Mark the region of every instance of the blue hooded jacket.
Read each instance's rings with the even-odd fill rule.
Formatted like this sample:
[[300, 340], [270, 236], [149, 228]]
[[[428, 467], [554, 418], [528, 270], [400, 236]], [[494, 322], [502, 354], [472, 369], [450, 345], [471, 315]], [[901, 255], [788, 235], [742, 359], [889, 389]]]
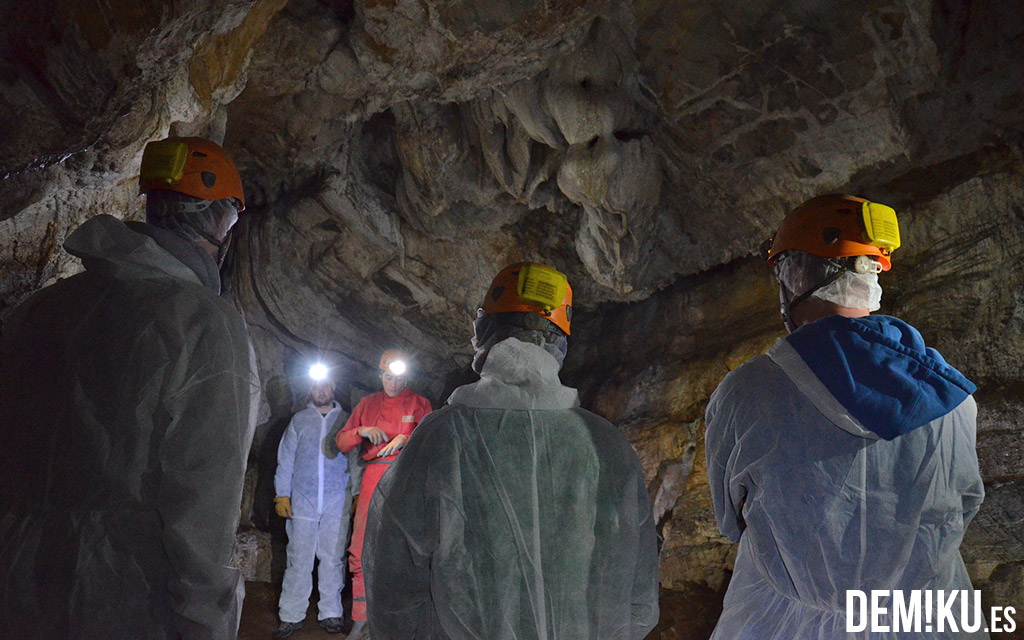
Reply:
[[976, 386], [957, 370], [948, 364], [935, 349], [926, 347], [920, 333], [910, 325], [894, 317], [877, 315], [860, 318], [833, 316], [802, 326], [788, 336], [787, 340], [813, 372], [845, 409], [865, 427], [884, 439], [891, 440], [941, 417], [955, 408], [976, 390]]

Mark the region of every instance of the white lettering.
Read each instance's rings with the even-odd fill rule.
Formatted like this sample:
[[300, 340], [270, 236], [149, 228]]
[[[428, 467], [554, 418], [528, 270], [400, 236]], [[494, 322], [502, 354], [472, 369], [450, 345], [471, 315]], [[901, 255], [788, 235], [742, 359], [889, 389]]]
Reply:
[[885, 590], [871, 590], [871, 632], [890, 632], [890, 626], [882, 624], [882, 619], [887, 612], [886, 608], [882, 606], [882, 601], [888, 596], [890, 592]]
[[920, 590], [911, 590], [909, 602], [905, 601], [904, 591], [896, 589], [893, 593], [893, 633], [914, 631], [918, 634], [921, 630], [921, 619], [922, 607]]
[[970, 601], [967, 590], [961, 590], [961, 617], [960, 621], [961, 627], [961, 631], [968, 632], [976, 632], [981, 629], [983, 622], [983, 615], [980, 591], [973, 591], [974, 608], [974, 614], [973, 623], [969, 625]]
[[[867, 627], [867, 614], [866, 610], [867, 600], [864, 592], [855, 590], [846, 590], [846, 632], [858, 632], [865, 631]], [[855, 599], [859, 604], [859, 623], [854, 624], [854, 603]]]
[[1015, 620], [1011, 616], [1011, 614], [1015, 614], [1015, 608], [1011, 606], [1003, 607], [1004, 613], [1004, 617], [1007, 624], [1004, 628], [1004, 632], [1008, 632], [1007, 633], [1015, 631], [1016, 627]]
[[[1006, 606], [992, 606], [987, 620], [982, 605], [982, 595], [979, 590], [948, 590], [872, 590], [868, 592], [861, 590], [847, 590], [846, 595], [846, 633], [922, 633], [975, 633], [982, 631], [993, 633], [1011, 633], [1017, 630], [1015, 607]], [[960, 598], [959, 616], [953, 614], [957, 598]]]
[[991, 608], [990, 615], [991, 619], [989, 631], [993, 633], [999, 633], [1003, 631], [1000, 624], [1002, 619], [1000, 615], [1004, 607], [995, 606]]
[[925, 614], [925, 625], [926, 623], [925, 631], [929, 633], [932, 632], [933, 602], [933, 593], [930, 589], [924, 592], [925, 600], [924, 606]]
[[955, 619], [952, 612], [952, 607], [959, 592], [955, 590], [950, 592], [950, 596], [948, 600], [945, 599], [945, 591], [939, 590], [937, 593], [937, 626], [936, 631], [941, 633], [945, 631], [945, 623], [948, 622], [950, 627], [950, 632], [958, 632]]

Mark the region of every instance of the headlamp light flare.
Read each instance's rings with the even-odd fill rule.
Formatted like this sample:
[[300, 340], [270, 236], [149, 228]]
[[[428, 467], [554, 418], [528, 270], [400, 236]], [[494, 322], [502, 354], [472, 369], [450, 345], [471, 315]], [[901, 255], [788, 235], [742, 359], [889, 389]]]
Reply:
[[312, 365], [309, 370], [309, 377], [314, 381], [319, 382], [325, 380], [328, 376], [329, 372], [327, 366], [319, 362]]
[[389, 372], [396, 376], [402, 376], [407, 372], [408, 368], [407, 364], [401, 360], [396, 360], [389, 363], [388, 368]]

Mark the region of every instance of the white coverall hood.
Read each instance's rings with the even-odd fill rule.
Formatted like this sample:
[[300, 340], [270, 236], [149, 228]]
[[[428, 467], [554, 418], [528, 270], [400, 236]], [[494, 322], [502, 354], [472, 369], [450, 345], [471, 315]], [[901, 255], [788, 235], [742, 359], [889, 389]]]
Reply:
[[131, 227], [112, 216], [104, 214], [89, 219], [68, 236], [63, 247], [71, 254], [81, 259], [86, 270], [108, 277], [125, 280], [170, 277], [186, 280], [220, 292], [220, 283], [217, 265], [210, 256], [192, 243], [169, 232], [141, 223], [131, 223]]
[[821, 413], [831, 423], [850, 434], [871, 440], [878, 440], [879, 436], [864, 426], [853, 416], [840, 403], [814, 374], [797, 352], [787, 341], [780, 339], [766, 354], [786, 375], [801, 392]]
[[558, 377], [559, 364], [555, 357], [542, 347], [513, 338], [508, 338], [495, 345], [490, 351], [482, 369], [480, 381], [457, 388], [448, 399], [448, 404], [460, 404], [475, 408], [486, 408], [532, 410], [568, 409], [579, 406], [577, 390], [562, 385]]

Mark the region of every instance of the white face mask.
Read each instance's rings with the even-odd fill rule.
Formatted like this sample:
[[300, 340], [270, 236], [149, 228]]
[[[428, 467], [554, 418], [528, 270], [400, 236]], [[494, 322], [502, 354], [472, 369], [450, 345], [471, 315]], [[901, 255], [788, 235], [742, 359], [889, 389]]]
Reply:
[[239, 219], [238, 211], [234, 203], [227, 200], [211, 202], [208, 206], [216, 208], [225, 209], [224, 213], [220, 216], [215, 235], [201, 225], [191, 221], [186, 217], [181, 220], [193, 230], [218, 249], [216, 260], [218, 266], [222, 266], [231, 243], [233, 227]]
[[814, 292], [811, 296], [842, 306], [857, 309], [866, 309], [870, 312], [877, 311], [880, 307], [882, 289], [878, 282], [878, 273], [857, 273], [850, 271], [846, 271], [834, 282]]
[[[878, 274], [873, 272], [858, 273], [847, 269], [832, 282], [814, 291], [810, 296], [846, 307], [874, 311], [879, 310], [882, 290], [878, 282]], [[801, 295], [817, 286], [840, 271], [840, 267], [833, 266], [821, 258], [799, 251], [791, 251], [780, 257], [775, 267], [775, 275], [780, 284], [790, 293], [791, 298]]]

